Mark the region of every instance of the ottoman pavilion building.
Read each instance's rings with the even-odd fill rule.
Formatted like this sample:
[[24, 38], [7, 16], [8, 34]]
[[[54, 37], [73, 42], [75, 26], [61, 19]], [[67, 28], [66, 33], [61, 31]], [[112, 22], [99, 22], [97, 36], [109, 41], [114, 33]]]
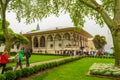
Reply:
[[91, 48], [94, 48], [93, 43], [92, 45], [90, 44], [89, 46], [88, 41], [89, 43], [88, 39], [93, 37], [92, 36], [92, 35], [85, 31], [86, 30], [80, 29], [79, 30], [74, 28], [75, 27], [63, 28], [59, 28], [57, 27], [56, 29], [48, 30], [44, 31], [40, 30], [39, 31], [31, 32], [24, 34], [22, 35], [24, 35], [30, 39], [30, 43], [27, 45], [23, 45], [24, 47], [28, 47], [33, 49], [31, 50], [35, 53], [39, 53], [37, 52], [44, 53], [64, 53], [62, 52], [66, 50], [68, 51], [73, 50], [75, 51], [80, 50], [82, 49], [87, 50]]

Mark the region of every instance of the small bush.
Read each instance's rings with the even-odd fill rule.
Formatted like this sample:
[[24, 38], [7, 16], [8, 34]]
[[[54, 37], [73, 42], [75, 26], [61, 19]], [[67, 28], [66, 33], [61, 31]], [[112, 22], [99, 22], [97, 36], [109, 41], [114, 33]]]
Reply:
[[6, 80], [15, 80], [16, 79], [16, 75], [15, 72], [11, 71], [7, 71], [5, 74], [6, 78]]
[[16, 73], [16, 77], [17, 79], [21, 77], [22, 77], [22, 71], [20, 70], [16, 70], [15, 73]]
[[41, 70], [45, 70], [47, 67], [47, 65], [45, 64], [43, 64], [40, 66]]
[[113, 72], [112, 75], [116, 77], [120, 76], [120, 72]]
[[23, 68], [22, 71], [22, 77], [26, 77], [30, 75], [30, 69], [28, 68]]
[[35, 71], [32, 72], [37, 73], [39, 71], [39, 67], [37, 66], [33, 66], [33, 70]]
[[6, 78], [6, 76], [4, 74], [0, 74], [0, 80], [5, 80]]
[[111, 72], [109, 71], [106, 72], [102, 75], [109, 76], [111, 75]]
[[34, 72], [34, 68], [32, 66], [30, 69], [30, 74], [33, 74]]

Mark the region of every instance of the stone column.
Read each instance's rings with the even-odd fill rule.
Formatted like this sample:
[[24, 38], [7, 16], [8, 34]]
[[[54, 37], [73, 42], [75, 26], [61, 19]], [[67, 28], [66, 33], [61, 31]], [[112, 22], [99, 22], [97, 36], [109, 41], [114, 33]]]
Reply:
[[62, 46], [62, 50], [64, 50], [65, 46], [64, 47], [64, 42], [63, 33], [61, 34]]
[[34, 49], [34, 36], [31, 37], [32, 45], [31, 43], [32, 46], [33, 51]]
[[54, 48], [53, 49], [55, 53], [55, 35], [54, 33], [53, 40], [53, 46]]
[[49, 35], [45, 35], [45, 51], [48, 52], [48, 43], [47, 36]]
[[38, 48], [40, 48], [40, 37], [42, 36], [39, 36], [37, 37], [38, 41]]

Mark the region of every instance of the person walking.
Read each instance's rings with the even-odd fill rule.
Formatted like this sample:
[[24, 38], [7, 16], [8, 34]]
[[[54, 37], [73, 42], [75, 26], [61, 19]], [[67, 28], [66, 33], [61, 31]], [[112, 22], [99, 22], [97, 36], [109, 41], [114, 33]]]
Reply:
[[0, 67], [2, 67], [1, 75], [2, 74], [4, 73], [6, 68], [6, 64], [10, 61], [8, 58], [8, 51], [6, 51], [3, 53], [2, 54], [0, 57]]
[[15, 57], [19, 55], [19, 59], [18, 62], [16, 61], [17, 62], [14, 70], [15, 71], [19, 65], [21, 70], [22, 68], [22, 59], [24, 51], [24, 48], [21, 48], [19, 51], [19, 52]]
[[25, 52], [26, 60], [26, 67], [29, 67], [30, 66], [29, 61], [30, 56], [31, 58], [31, 52], [29, 48], [26, 48]]

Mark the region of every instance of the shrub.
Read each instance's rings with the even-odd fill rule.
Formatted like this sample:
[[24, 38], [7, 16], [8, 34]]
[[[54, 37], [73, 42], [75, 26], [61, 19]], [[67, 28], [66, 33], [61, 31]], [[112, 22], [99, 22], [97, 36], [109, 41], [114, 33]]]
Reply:
[[116, 77], [120, 76], [120, 72], [113, 72], [112, 75]]
[[23, 68], [22, 71], [22, 77], [26, 77], [30, 75], [30, 69], [28, 68]]
[[90, 70], [90, 74], [99, 75], [108, 76], [112, 76], [116, 77], [120, 76], [120, 68], [114, 66], [114, 64], [109, 64], [99, 63], [95, 63], [90, 67], [89, 72]]
[[7, 71], [5, 74], [6, 78], [6, 80], [15, 80], [16, 79], [16, 75], [15, 72], [11, 71]]
[[[14, 71], [9, 71], [4, 74], [5, 75], [0, 75], [0, 80], [11, 80], [15, 80], [22, 77], [26, 77], [30, 75], [38, 72], [44, 70], [48, 68], [50, 68], [60, 65], [67, 63], [72, 61], [77, 60], [81, 58], [83, 58], [83, 56], [81, 57], [77, 57], [63, 60], [55, 62], [44, 63], [44, 64], [31, 67], [32, 68], [23, 68], [22, 70], [18, 70], [13, 72]], [[8, 79], [6, 79], [6, 78], [7, 78]]]
[[111, 72], [109, 71], [106, 72], [102, 75], [109, 76], [111, 75]]
[[4, 74], [0, 74], [0, 80], [5, 80], [6, 78], [6, 76]]
[[17, 79], [21, 77], [22, 77], [22, 71], [20, 70], [16, 70], [15, 72], [16, 76], [16, 80]]
[[33, 72], [36, 73], [39, 71], [39, 67], [37, 66], [33, 66]]
[[30, 69], [30, 74], [33, 74], [34, 72], [34, 68], [32, 66]]
[[45, 70], [47, 67], [47, 65], [45, 64], [41, 64], [43, 65], [40, 65], [41, 70]]

